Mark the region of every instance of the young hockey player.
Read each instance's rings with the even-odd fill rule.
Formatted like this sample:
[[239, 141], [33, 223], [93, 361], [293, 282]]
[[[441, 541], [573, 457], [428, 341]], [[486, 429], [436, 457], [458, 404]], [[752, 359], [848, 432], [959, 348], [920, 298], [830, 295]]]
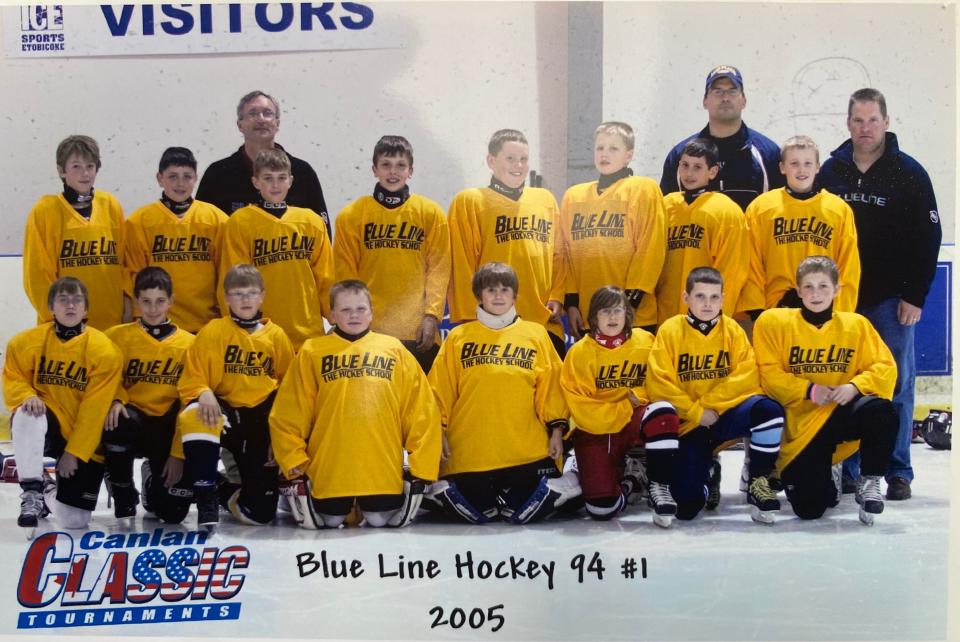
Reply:
[[150, 265], [162, 267], [170, 276], [179, 294], [169, 311], [169, 320], [179, 328], [195, 333], [206, 323], [220, 315], [217, 298], [219, 247], [227, 215], [214, 205], [193, 199], [193, 192], [197, 179], [197, 162], [191, 150], [181, 147], [169, 147], [161, 155], [157, 180], [162, 190], [160, 199], [137, 209], [126, 222], [126, 241], [125, 264], [129, 289], [137, 272]]
[[648, 355], [654, 341], [654, 336], [639, 328], [632, 328], [633, 310], [623, 290], [613, 286], [603, 286], [594, 293], [589, 301], [588, 336], [573, 345], [563, 363], [560, 382], [575, 425], [573, 440], [579, 477], [587, 512], [594, 519], [607, 520], [626, 508], [628, 492], [641, 490], [627, 487], [625, 474], [627, 452], [636, 444], [646, 443], [646, 471], [649, 477], [648, 502], [654, 513], [654, 524], [669, 528], [677, 507], [669, 491], [678, 444], [678, 419], [675, 409], [667, 403], [650, 401], [644, 389]]
[[168, 315], [175, 303], [171, 276], [162, 268], [151, 266], [138, 271], [134, 280], [133, 295], [141, 317], [136, 321], [109, 329], [105, 334], [119, 347], [123, 360], [123, 378], [104, 424], [103, 442], [108, 485], [113, 495], [115, 516], [119, 519], [135, 517], [138, 494], [133, 481], [133, 466], [135, 457], [144, 457], [141, 472], [141, 490], [145, 509], [167, 523], [180, 523], [188, 513], [192, 498], [192, 486], [187, 478], [173, 485], [169, 466], [178, 466], [178, 460], [170, 461], [171, 444], [175, 433], [177, 415], [180, 408], [177, 386], [183, 370], [187, 351], [194, 342], [194, 336], [171, 322]]
[[473, 291], [479, 304], [475, 312], [477, 320], [455, 327], [443, 343], [429, 378], [439, 403], [444, 432], [444, 457], [441, 463], [441, 481], [432, 485], [429, 496], [457, 518], [480, 525], [499, 515], [509, 522], [521, 524], [544, 518], [581, 492], [572, 472], [561, 477], [555, 462], [562, 454], [562, 440], [568, 413], [559, 384], [561, 362], [543, 325], [518, 318], [515, 305], [519, 285], [516, 272], [504, 263], [487, 263], [473, 277]]
[[869, 525], [885, 506], [879, 484], [893, 448], [898, 425], [891, 399], [898, 374], [891, 353], [868, 320], [859, 314], [832, 309], [842, 290], [839, 267], [829, 257], [817, 256], [804, 259], [795, 272], [801, 309], [770, 309], [759, 316], [753, 332], [763, 389], [785, 406], [788, 419], [778, 465], [790, 504], [800, 519], [820, 518], [828, 507], [837, 506], [840, 496], [840, 462], [859, 448], [861, 455], [861, 476], [857, 484], [856, 500], [860, 506], [860, 520]]
[[452, 271], [449, 296], [450, 320], [455, 323], [476, 319], [472, 280], [479, 267], [489, 262], [502, 262], [513, 268], [524, 285], [523, 293], [517, 293], [517, 310], [522, 319], [544, 325], [559, 355], [565, 354], [565, 335], [560, 321], [564, 284], [563, 268], [558, 253], [555, 226], [558, 213], [555, 199], [547, 189], [524, 187], [529, 165], [529, 147], [525, 136], [517, 130], [503, 129], [494, 133], [488, 144], [487, 164], [493, 174], [488, 187], [468, 189], [457, 194], [449, 207], [449, 219], [452, 254]]
[[669, 402], [676, 408], [681, 420], [677, 472], [670, 488], [678, 506], [677, 517], [683, 520], [693, 519], [705, 505], [713, 452], [743, 437], [750, 437], [748, 501], [753, 520], [771, 524], [780, 505], [768, 478], [776, 462], [783, 425], [783, 410], [778, 403], [762, 394], [755, 357], [744, 331], [736, 321], [722, 314], [723, 278], [715, 268], [701, 267], [691, 271], [687, 278], [684, 300], [688, 314], [673, 316], [660, 327], [648, 359], [646, 390], [650, 398]]
[[64, 186], [61, 194], [42, 196], [28, 215], [24, 239], [23, 262], [23, 280], [26, 293], [38, 314], [39, 324], [53, 320], [47, 304], [47, 294], [51, 285], [61, 277], [72, 276], [82, 281], [89, 292], [93, 305], [87, 308], [89, 326], [103, 330], [129, 319], [130, 301], [124, 296], [124, 277], [122, 261], [125, 246], [123, 212], [116, 198], [107, 192], [93, 188], [101, 164], [99, 148], [95, 140], [87, 136], [73, 135], [61, 141], [56, 152], [57, 169]]
[[650, 178], [634, 176], [628, 165], [634, 154], [634, 131], [625, 123], [612, 121], [599, 124], [594, 135], [594, 161], [600, 179], [570, 187], [563, 196], [558, 224], [558, 238], [566, 270], [565, 306], [569, 331], [577, 339], [584, 334], [584, 319], [590, 317], [590, 310], [580, 308], [600, 286], [611, 284], [624, 289], [635, 312], [635, 324], [652, 330], [657, 322], [655, 287], [664, 262], [665, 234], [663, 200], [658, 184]]
[[263, 311], [277, 325], [284, 330], [297, 349], [307, 337], [324, 334], [323, 316], [326, 312], [328, 291], [333, 282], [333, 256], [324, 222], [318, 214], [309, 209], [287, 206], [284, 200], [293, 180], [288, 156], [280, 150], [264, 150], [255, 158], [253, 182], [261, 194], [261, 203], [242, 208], [233, 213], [225, 226], [221, 254], [221, 275], [238, 263], [251, 264], [261, 272], [266, 288]]
[[450, 277], [450, 237], [445, 213], [435, 201], [410, 192], [407, 182], [413, 175], [413, 152], [410, 143], [402, 136], [384, 136], [376, 144], [373, 154], [373, 172], [377, 180], [372, 196], [363, 196], [344, 208], [336, 218], [335, 269], [338, 280], [359, 279], [369, 287], [373, 307], [377, 312], [371, 326], [373, 331], [397, 337], [412, 352], [424, 371], [428, 373], [439, 349], [438, 326], [444, 314], [444, 304]]
[[767, 192], [755, 199], [745, 211], [751, 240], [750, 275], [738, 308], [755, 316], [762, 310], [777, 307], [799, 308], [797, 284], [794, 280], [796, 267], [806, 256], [827, 255], [836, 262], [840, 271], [840, 289], [836, 304], [837, 311], [855, 311], [860, 277], [860, 263], [853, 211], [841, 198], [825, 190], [815, 188], [815, 181], [819, 168], [819, 150], [813, 140], [806, 136], [796, 136], [787, 140], [782, 147], [780, 169], [786, 178], [787, 186]]
[[[104, 419], [120, 381], [122, 363], [119, 351], [105, 335], [83, 323], [89, 299], [87, 290], [81, 280], [63, 276], [52, 284], [47, 294], [48, 308], [54, 320], [18, 334], [8, 344], [3, 373], [4, 398], [11, 413], [11, 427], [19, 482], [23, 491], [18, 525], [27, 529], [30, 537], [40, 518], [52, 512], [61, 528], [85, 529], [96, 504], [103, 475], [102, 457], [95, 453], [101, 440]], [[43, 455], [58, 459], [55, 485], [43, 475]]]
[[742, 287], [747, 278], [749, 242], [747, 228], [742, 210], [734, 201], [722, 193], [710, 191], [709, 187], [719, 171], [719, 153], [716, 145], [709, 139], [698, 138], [686, 144], [680, 157], [678, 174], [682, 190], [664, 196], [667, 225], [666, 258], [656, 290], [658, 321], [661, 324], [672, 316], [686, 312], [683, 301], [684, 283], [687, 274], [697, 266], [715, 267], [724, 277], [724, 315], [733, 316]]
[[[369, 331], [374, 313], [370, 293], [363, 282], [352, 280], [339, 282], [330, 289], [330, 307], [335, 326], [333, 333], [305, 341], [279, 389], [270, 417], [271, 439], [278, 464], [289, 479], [307, 478], [302, 492], [292, 493], [291, 508], [299, 524], [306, 528], [337, 527], [343, 523], [356, 501], [368, 526], [407, 526], [415, 517], [426, 484], [437, 479], [441, 450], [440, 415], [426, 378], [413, 356], [393, 337]], [[409, 479], [404, 480], [403, 451], [408, 453]]]
[[231, 453], [239, 469], [240, 485], [222, 482], [220, 500], [242, 524], [266, 524], [274, 519], [277, 506], [278, 469], [270, 454], [269, 414], [278, 385], [293, 358], [293, 345], [279, 326], [261, 315], [260, 308], [265, 296], [264, 281], [255, 267], [242, 264], [230, 268], [224, 279], [224, 289], [231, 316], [213, 320], [200, 331], [187, 354], [187, 360], [178, 388], [184, 407], [177, 420], [177, 433], [171, 454], [185, 460], [186, 470], [192, 480], [198, 511], [198, 524], [210, 527], [218, 522], [217, 466], [220, 445]]

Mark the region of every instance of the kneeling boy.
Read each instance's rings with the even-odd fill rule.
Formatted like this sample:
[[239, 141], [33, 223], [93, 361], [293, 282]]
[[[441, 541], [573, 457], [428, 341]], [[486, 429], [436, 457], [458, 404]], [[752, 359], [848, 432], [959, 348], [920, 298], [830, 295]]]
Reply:
[[[333, 333], [304, 342], [279, 390], [270, 418], [271, 437], [277, 462], [288, 478], [295, 479], [307, 474], [306, 491], [290, 503], [297, 521], [305, 528], [336, 527], [343, 523], [356, 501], [368, 526], [405, 526], [414, 519], [425, 485], [437, 478], [441, 447], [440, 417], [432, 392], [416, 359], [396, 338], [369, 331], [373, 313], [370, 292], [362, 281], [349, 280], [336, 283], [330, 290], [330, 307], [335, 326]], [[410, 479], [404, 482], [403, 451], [408, 453]]]

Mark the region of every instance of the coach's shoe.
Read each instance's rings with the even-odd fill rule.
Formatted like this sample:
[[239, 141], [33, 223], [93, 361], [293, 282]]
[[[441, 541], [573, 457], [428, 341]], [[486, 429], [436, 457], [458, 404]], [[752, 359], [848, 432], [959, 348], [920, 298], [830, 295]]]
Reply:
[[715, 456], [712, 461], [709, 471], [707, 486], [707, 496], [705, 504], [705, 508], [709, 510], [714, 510], [718, 507], [720, 500], [720, 496], [721, 466], [719, 458]]
[[668, 484], [663, 484], [652, 480], [649, 485], [648, 504], [650, 508], [654, 510], [653, 520], [656, 525], [665, 528], [669, 528], [677, 511], [677, 504], [673, 498]]
[[887, 483], [886, 499], [896, 501], [905, 500], [911, 498], [912, 494], [911, 487], [911, 481], [905, 478], [898, 476], [894, 476]]
[[859, 517], [860, 521], [867, 525], [873, 525], [874, 521], [874, 516], [883, 512], [884, 508], [883, 496], [880, 489], [880, 476], [861, 476], [857, 486], [856, 501], [860, 506]]
[[775, 492], [771, 487], [767, 476], [758, 476], [751, 480], [748, 489], [748, 502], [751, 506], [751, 518], [758, 523], [770, 524], [774, 523], [776, 512], [780, 510], [781, 506]]

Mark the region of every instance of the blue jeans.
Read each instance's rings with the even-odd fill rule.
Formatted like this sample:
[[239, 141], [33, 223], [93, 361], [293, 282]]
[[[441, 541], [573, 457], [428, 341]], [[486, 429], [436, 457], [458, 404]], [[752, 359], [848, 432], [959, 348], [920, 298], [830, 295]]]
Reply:
[[[914, 342], [914, 325], [905, 326], [899, 323], [897, 316], [900, 297], [892, 297], [860, 311], [863, 316], [867, 317], [891, 351], [898, 370], [898, 375], [892, 402], [898, 418], [898, 430], [893, 452], [885, 474], [888, 481], [894, 477], [901, 477], [913, 481], [914, 475], [910, 460], [910, 449], [912, 438], [916, 372]], [[843, 477], [855, 480], [859, 479], [860, 457], [858, 452], [843, 462]]]

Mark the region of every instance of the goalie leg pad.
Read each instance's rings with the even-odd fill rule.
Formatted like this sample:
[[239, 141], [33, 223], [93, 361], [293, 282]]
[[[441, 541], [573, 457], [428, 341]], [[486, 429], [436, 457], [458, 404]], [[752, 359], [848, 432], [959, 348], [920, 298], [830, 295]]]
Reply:
[[[422, 480], [417, 479], [410, 481], [404, 479], [403, 486], [403, 503], [400, 508], [392, 513], [384, 513], [390, 516], [387, 520], [386, 525], [393, 527], [403, 527], [409, 525], [415, 518], [419, 509], [424, 495], [425, 485]], [[369, 523], [370, 519], [367, 512], [363, 512]]]
[[21, 410], [12, 415], [11, 428], [19, 481], [41, 479], [43, 471], [43, 460], [45, 437], [48, 426], [46, 414], [38, 417], [29, 415]]
[[510, 522], [516, 524], [525, 524], [546, 518], [566, 502], [581, 495], [581, 489], [576, 476], [571, 473], [565, 473], [564, 475], [554, 478], [543, 477], [531, 496], [515, 511], [508, 515]]
[[496, 509], [491, 509], [492, 515], [482, 512], [473, 506], [462, 494], [458, 489], [455, 483], [445, 480], [441, 480], [432, 484], [427, 494], [431, 499], [441, 504], [445, 510], [472, 524], [482, 524], [488, 522], [495, 515]]
[[315, 511], [311, 496], [311, 481], [304, 476], [293, 480], [282, 480], [279, 486], [279, 493], [288, 499], [291, 514], [298, 525], [302, 528], [312, 530], [317, 530], [324, 527], [324, 522], [320, 515]]

